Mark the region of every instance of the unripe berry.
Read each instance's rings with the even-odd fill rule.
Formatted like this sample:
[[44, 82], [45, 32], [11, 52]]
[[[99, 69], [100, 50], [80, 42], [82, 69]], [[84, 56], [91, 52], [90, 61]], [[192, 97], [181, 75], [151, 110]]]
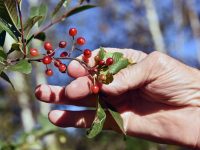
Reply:
[[77, 33], [77, 29], [75, 28], [70, 28], [69, 31], [69, 35], [74, 37]]
[[104, 60], [100, 60], [98, 64], [101, 66], [105, 65], [105, 61]]
[[76, 43], [79, 45], [84, 45], [86, 41], [83, 37], [79, 37], [79, 39], [78, 37]]
[[103, 74], [102, 73], [99, 77], [99, 80], [102, 81], [106, 81], [106, 76]]
[[107, 66], [109, 66], [113, 64], [113, 58], [107, 58], [106, 63]]
[[64, 64], [60, 64], [59, 67], [59, 71], [63, 73], [65, 73], [67, 69], [67, 66]]
[[95, 85], [94, 84], [91, 88], [92, 93], [97, 94], [99, 93], [99, 86]]
[[66, 52], [62, 52], [60, 55], [60, 57], [67, 57], [68, 55], [68, 53]]
[[59, 46], [61, 48], [65, 48], [67, 46], [67, 42], [65, 41], [60, 41]]
[[44, 56], [42, 60], [43, 63], [46, 64], [50, 64], [52, 62], [52, 58], [49, 56]]
[[44, 49], [48, 51], [53, 50], [53, 47], [51, 43], [49, 42], [45, 42], [44, 45]]
[[53, 73], [52, 69], [47, 69], [45, 72], [46, 75], [48, 76], [52, 76], [53, 74]]
[[59, 65], [63, 63], [58, 59], [57, 58], [54, 62], [54, 66], [57, 67], [61, 66]]
[[51, 57], [55, 55], [55, 51], [53, 50], [49, 50], [48, 52], [47, 50], [47, 55], [51, 56]]
[[99, 54], [98, 56], [97, 54], [94, 58], [94, 59], [97, 64], [100, 60]]
[[38, 49], [34, 48], [31, 48], [30, 51], [30, 55], [34, 57], [38, 56], [39, 54]]
[[84, 57], [89, 58], [90, 58], [92, 54], [91, 50], [87, 49], [85, 49], [83, 53]]

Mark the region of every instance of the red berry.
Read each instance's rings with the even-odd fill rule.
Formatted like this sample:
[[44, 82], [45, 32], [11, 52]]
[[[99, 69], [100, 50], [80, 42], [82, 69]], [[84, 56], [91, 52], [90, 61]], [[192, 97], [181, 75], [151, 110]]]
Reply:
[[79, 37], [78, 39], [77, 37], [77, 44], [80, 45], [84, 45], [86, 41], [85, 40], [83, 37]]
[[89, 58], [88, 58], [83, 55], [82, 58], [82, 59], [85, 63], [89, 63]]
[[60, 57], [67, 57], [68, 55], [68, 53], [66, 52], [62, 52], [60, 55]]
[[52, 69], [47, 69], [45, 72], [47, 76], [52, 76], [53, 74], [53, 73]]
[[89, 58], [90, 58], [92, 54], [91, 50], [87, 49], [85, 49], [83, 53], [84, 55], [84, 57]]
[[94, 94], [98, 94], [99, 92], [99, 87], [97, 85], [93, 85], [91, 88], [91, 90]]
[[30, 55], [34, 57], [38, 56], [39, 54], [38, 49], [34, 48], [31, 48], [30, 51]]
[[60, 64], [59, 67], [59, 71], [63, 73], [65, 73], [67, 69], [67, 66], [64, 64]]
[[107, 58], [106, 63], [107, 66], [109, 66], [113, 64], [113, 58]]
[[67, 42], [65, 41], [60, 41], [59, 46], [61, 48], [65, 48], [67, 46]]
[[49, 56], [44, 56], [42, 60], [43, 63], [46, 64], [50, 64], [52, 62], [52, 58]]
[[44, 45], [45, 50], [49, 51], [53, 49], [53, 47], [51, 43], [49, 42], [45, 42]]
[[101, 66], [105, 65], [105, 61], [104, 60], [100, 60], [98, 64]]
[[54, 50], [51, 50], [47, 51], [47, 54], [52, 57], [53, 56], [55, 55], [55, 51]]
[[77, 33], [77, 29], [75, 28], [70, 28], [69, 31], [69, 35], [74, 37]]
[[59, 67], [61, 63], [62, 65], [62, 62], [58, 59], [54, 61], [54, 63], [55, 67]]

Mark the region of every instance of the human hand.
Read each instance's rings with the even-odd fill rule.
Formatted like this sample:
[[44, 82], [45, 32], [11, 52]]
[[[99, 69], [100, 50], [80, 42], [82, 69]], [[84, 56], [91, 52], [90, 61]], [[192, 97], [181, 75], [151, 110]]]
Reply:
[[[119, 51], [125, 54], [124, 56], [137, 62], [137, 64], [124, 69], [114, 76], [114, 81], [108, 85], [102, 85], [101, 91], [107, 95], [105, 101], [113, 106], [119, 112], [123, 119], [125, 131], [129, 135], [144, 138], [158, 142], [188, 146], [193, 148], [196, 147], [200, 148], [200, 82], [200, 72], [195, 69], [185, 65], [174, 59], [164, 54], [158, 52], [154, 52], [148, 55], [142, 52], [129, 49], [120, 49], [106, 48], [107, 51]], [[65, 87], [52, 86], [48, 85], [41, 85], [37, 87], [35, 93], [38, 99], [45, 102], [51, 103], [72, 105], [90, 107], [95, 107], [95, 97], [91, 94], [89, 86], [93, 82], [87, 77], [87, 72], [78, 62], [72, 61], [68, 68], [68, 74], [75, 78], [75, 80]], [[49, 120], [54, 124], [61, 127], [69, 127], [86, 128], [90, 127], [95, 115], [95, 111], [91, 110], [79, 111], [68, 111], [54, 110], [49, 113]], [[119, 131], [117, 126], [111, 117], [108, 116], [104, 128]], [[99, 52], [95, 50], [91, 58], [90, 65], [94, 65], [93, 57]]]

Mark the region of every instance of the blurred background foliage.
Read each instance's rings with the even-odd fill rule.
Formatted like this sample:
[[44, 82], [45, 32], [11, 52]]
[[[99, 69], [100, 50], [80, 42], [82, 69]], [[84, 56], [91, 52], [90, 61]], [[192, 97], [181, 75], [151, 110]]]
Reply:
[[[143, 51], [149, 53], [155, 50], [161, 51], [166, 53], [193, 67], [200, 68], [200, 11], [200, 0], [91, 0], [89, 3], [99, 5], [98, 7], [73, 16], [58, 24], [47, 31], [47, 40], [51, 41], [56, 46], [60, 40], [67, 40], [70, 44], [70, 40], [67, 36], [67, 32], [70, 27], [76, 27], [79, 31], [79, 35], [84, 36], [87, 40], [86, 48], [95, 49], [101, 46], [108, 47], [131, 48]], [[34, 63], [34, 69], [32, 74], [28, 76], [17, 73], [10, 73], [11, 79], [16, 87], [15, 91], [3, 81], [0, 81], [0, 149], [3, 150], [94, 150], [187, 150], [187, 148], [179, 147], [171, 145], [158, 144], [140, 139], [128, 137], [126, 141], [123, 140], [123, 136], [116, 133], [108, 132], [103, 132], [94, 139], [87, 139], [85, 136], [85, 130], [72, 128], [62, 129], [54, 126], [49, 122], [47, 118], [49, 110], [53, 108], [78, 110], [85, 109], [72, 106], [63, 106], [46, 104], [37, 101], [34, 95], [34, 89], [38, 84], [45, 83], [62, 86], [68, 84], [72, 79], [65, 75], [57, 73], [52, 77], [46, 78], [43, 73], [44, 67]], [[23, 0], [22, 9], [24, 16], [28, 17], [31, 7], [36, 7], [43, 3], [47, 4], [50, 12], [55, 6], [58, 0]], [[40, 41], [35, 40], [31, 45], [43, 51]], [[7, 43], [11, 40], [8, 36], [4, 47], [10, 47]], [[72, 1], [72, 5], [76, 5], [78, 1]], [[80, 53], [78, 52], [73, 55], [77, 57]], [[63, 8], [61, 12], [68, 8]], [[37, 31], [37, 27], [33, 30]]]

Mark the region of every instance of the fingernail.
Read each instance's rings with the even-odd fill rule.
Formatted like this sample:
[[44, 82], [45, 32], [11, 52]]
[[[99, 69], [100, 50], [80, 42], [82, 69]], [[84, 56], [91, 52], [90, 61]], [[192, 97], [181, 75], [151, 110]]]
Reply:
[[49, 115], [49, 120], [54, 124], [58, 123], [61, 118], [62, 120], [62, 116], [63, 116], [65, 112], [61, 110], [54, 110], [50, 112]]

